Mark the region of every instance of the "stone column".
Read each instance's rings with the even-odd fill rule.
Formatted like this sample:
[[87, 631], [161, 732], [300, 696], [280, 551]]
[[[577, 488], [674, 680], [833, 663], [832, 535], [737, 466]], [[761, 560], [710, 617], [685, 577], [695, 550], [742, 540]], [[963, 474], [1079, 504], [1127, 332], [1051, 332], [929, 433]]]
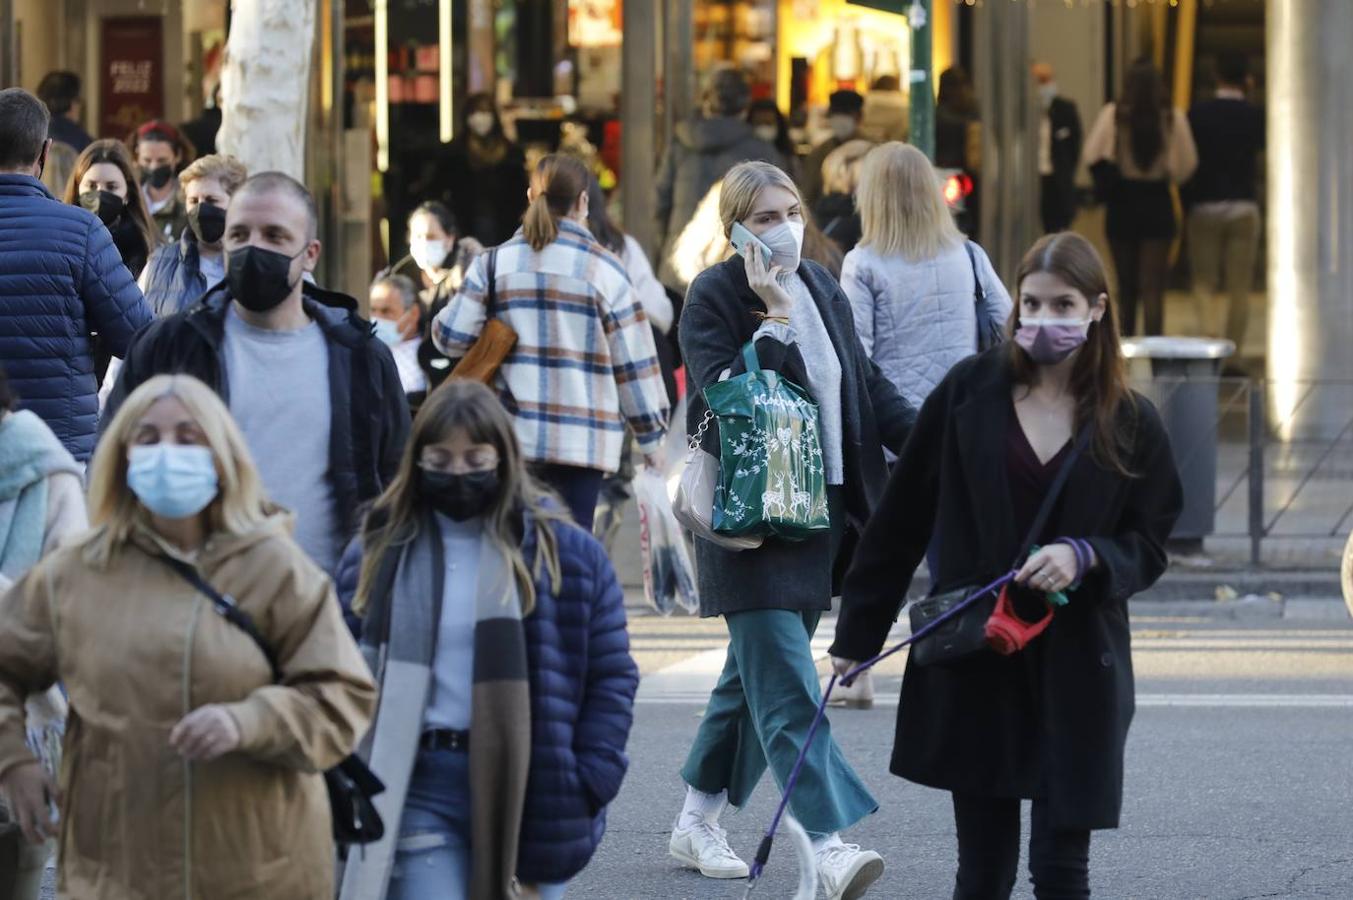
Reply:
[[658, 0], [624, 0], [623, 17], [621, 122], [622, 126], [622, 150], [621, 193], [624, 229], [650, 254], [654, 252], [654, 197], [652, 173], [655, 163], [655, 133], [657, 128], [655, 98], [657, 93], [656, 70]]
[[1353, 193], [1353, 155], [1348, 146], [1353, 129], [1353, 58], [1346, 47], [1353, 30], [1353, 4], [1345, 0], [1269, 0], [1267, 7], [1267, 120], [1268, 374], [1270, 381], [1270, 422], [1284, 438], [1335, 438], [1353, 418], [1353, 388], [1345, 386], [1318, 387], [1306, 395], [1312, 380], [1353, 380]]
[[1035, 105], [1029, 55], [1029, 8], [1023, 3], [994, 2], [978, 10], [977, 20], [974, 83], [981, 114], [982, 132], [980, 239], [1002, 279], [1012, 278], [1020, 260], [1037, 234], [1038, 190], [1036, 151], [1039, 114]]

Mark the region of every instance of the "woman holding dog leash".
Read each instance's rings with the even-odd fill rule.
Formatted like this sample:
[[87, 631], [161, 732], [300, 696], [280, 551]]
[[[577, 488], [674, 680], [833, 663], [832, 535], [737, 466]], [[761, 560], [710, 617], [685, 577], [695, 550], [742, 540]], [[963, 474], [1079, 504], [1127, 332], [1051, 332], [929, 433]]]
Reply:
[[[725, 805], [744, 806], [768, 766], [783, 787], [808, 734], [821, 695], [810, 645], [820, 614], [831, 606], [834, 565], [849, 521], [864, 523], [887, 481], [883, 446], [900, 449], [916, 413], [865, 354], [855, 333], [848, 300], [826, 269], [801, 259], [804, 224], [802, 201], [792, 179], [768, 162], [744, 162], [733, 168], [723, 182], [719, 209], [724, 235], [746, 250], [702, 272], [690, 286], [679, 328], [681, 346], [693, 389], [687, 424], [695, 434], [708, 408], [702, 390], [745, 372], [744, 347], [754, 341], [756, 363], [809, 392], [817, 404], [830, 527], [796, 543], [769, 537], [760, 547], [734, 552], [697, 537], [696, 554], [702, 616], [724, 616], [731, 637], [727, 660], [681, 774], [688, 792], [669, 844], [673, 856], [711, 878], [745, 878], [749, 867], [733, 852], [717, 820]], [[858, 897], [883, 871], [879, 855], [842, 842], [838, 834], [876, 810], [878, 805], [846, 761], [825, 723], [810, 746], [793, 799], [793, 812], [814, 841], [817, 868], [829, 898]], [[718, 455], [719, 428], [708, 428], [703, 445]]]
[[[1181, 509], [1181, 486], [1157, 410], [1127, 387], [1116, 314], [1101, 261], [1089, 243], [1075, 234], [1047, 236], [1030, 250], [1019, 269], [1017, 311], [1010, 342], [958, 364], [927, 399], [847, 577], [832, 657], [840, 674], [878, 653], [905, 598], [907, 586], [933, 535], [939, 537], [933, 596], [962, 595], [1008, 571], [1017, 570], [998, 602], [975, 605], [954, 621], [956, 632], [927, 637], [914, 647], [904, 676], [891, 770], [905, 779], [952, 792], [959, 848], [955, 900], [1005, 900], [1014, 888], [1019, 852], [1021, 799], [1032, 799], [1031, 878], [1038, 899], [1089, 898], [1088, 856], [1091, 830], [1118, 827], [1125, 742], [1134, 707], [1127, 600], [1159, 578], [1168, 564], [1163, 546]], [[961, 656], [964, 633], [975, 615], [977, 645]], [[999, 643], [1004, 656], [981, 645]]]

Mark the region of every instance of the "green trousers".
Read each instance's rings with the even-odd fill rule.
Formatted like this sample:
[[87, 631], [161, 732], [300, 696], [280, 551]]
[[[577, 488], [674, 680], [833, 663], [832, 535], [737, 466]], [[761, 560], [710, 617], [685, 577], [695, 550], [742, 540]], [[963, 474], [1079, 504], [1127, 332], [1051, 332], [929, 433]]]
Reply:
[[[744, 806], [768, 765], [782, 792], [811, 726], [821, 694], [810, 645], [821, 613], [780, 610], [753, 610], [725, 615], [730, 638], [727, 660], [681, 774], [687, 784], [704, 793], [716, 794], [727, 789], [730, 805]], [[812, 836], [825, 836], [845, 829], [877, 810], [879, 806], [847, 762], [832, 736], [829, 721], [824, 717], [810, 747], [790, 801], [791, 812]]]

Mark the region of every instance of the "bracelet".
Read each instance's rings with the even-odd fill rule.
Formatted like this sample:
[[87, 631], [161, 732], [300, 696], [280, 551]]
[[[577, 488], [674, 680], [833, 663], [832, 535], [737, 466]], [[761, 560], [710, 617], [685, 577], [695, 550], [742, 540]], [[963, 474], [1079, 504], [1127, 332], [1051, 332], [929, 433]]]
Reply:
[[1070, 547], [1075, 555], [1077, 568], [1076, 576], [1072, 584], [1068, 586], [1067, 590], [1075, 590], [1079, 588], [1089, 568], [1089, 558], [1085, 549], [1078, 539], [1064, 537], [1056, 539], [1055, 543], [1061, 543]]
[[773, 315], [759, 311], [753, 311], [753, 315], [762, 323], [771, 322], [789, 325], [789, 317], [784, 315]]

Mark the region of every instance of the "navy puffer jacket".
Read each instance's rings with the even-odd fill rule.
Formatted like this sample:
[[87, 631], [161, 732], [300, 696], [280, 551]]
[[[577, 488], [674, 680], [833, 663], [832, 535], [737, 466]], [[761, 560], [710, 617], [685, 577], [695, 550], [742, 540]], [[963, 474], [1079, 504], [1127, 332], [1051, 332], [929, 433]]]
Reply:
[[[606, 824], [606, 808], [618, 794], [629, 763], [625, 749], [633, 718], [633, 702], [638, 683], [638, 669], [630, 654], [623, 591], [603, 547], [589, 533], [569, 523], [552, 524], [558, 543], [562, 579], [559, 593], [552, 592], [548, 576], [537, 579], [535, 610], [524, 620], [532, 710], [532, 753], [519, 847], [518, 876], [523, 883], [558, 883], [570, 880], [585, 868], [602, 840]], [[339, 596], [347, 612], [356, 583], [360, 551], [351, 545], [338, 572]], [[522, 550], [527, 561], [535, 559], [534, 527], [527, 527]]]
[[[638, 669], [630, 654], [623, 593], [606, 552], [591, 534], [571, 524], [556, 524], [562, 579], [559, 595], [552, 594], [547, 578], [537, 584], [536, 610], [524, 620], [530, 668], [533, 743], [517, 874], [524, 883], [559, 883], [573, 878], [585, 867], [605, 834], [606, 808], [618, 794], [629, 763], [625, 748], [633, 717], [633, 701], [638, 683]], [[524, 544], [525, 559], [535, 559], [534, 539]]]
[[123, 262], [105, 226], [89, 211], [59, 202], [38, 179], [27, 175], [0, 174], [0, 358], [21, 406], [40, 416], [79, 462], [87, 461], [94, 447], [98, 421], [97, 385], [90, 332], [98, 332], [105, 348], [115, 356], [124, 356], [133, 335], [153, 318], [141, 292]]
[[187, 309], [201, 300], [212, 286], [201, 272], [199, 250], [196, 239], [191, 229], [185, 229], [177, 243], [160, 245], [151, 256], [144, 272], [145, 296], [155, 315], [162, 318]]

